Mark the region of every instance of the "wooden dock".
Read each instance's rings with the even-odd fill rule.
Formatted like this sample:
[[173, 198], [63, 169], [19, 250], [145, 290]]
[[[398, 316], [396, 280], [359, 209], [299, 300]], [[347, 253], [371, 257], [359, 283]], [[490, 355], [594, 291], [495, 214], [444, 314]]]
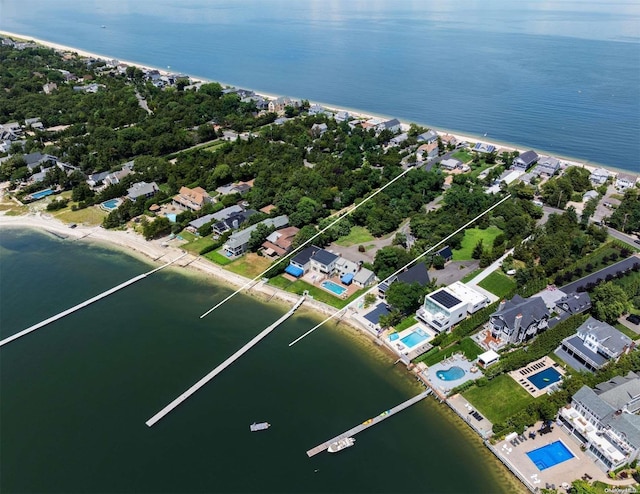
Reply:
[[186, 253], [163, 265], [148, 272], [137, 276], [93, 297], [51, 317], [15, 334], [4, 339], [0, 340], [0, 347], [13, 341], [27, 334], [43, 327], [85, 307], [114, 293], [132, 284], [137, 282], [162, 269], [174, 263], [187, 255]]
[[146, 425], [150, 427], [160, 420], [188, 398], [229, 366], [286, 320], [302, 305], [306, 297], [303, 295], [290, 310], [275, 322], [260, 333], [222, 363], [184, 392], [147, 421]]
[[427, 389], [427, 390], [412, 398], [390, 409], [371, 419], [369, 419], [355, 427], [319, 445], [307, 451], [307, 456], [311, 457], [326, 450], [331, 443], [347, 437], [351, 437], [360, 432], [379, 423], [384, 420], [418, 402], [425, 398], [431, 393], [431, 389]]

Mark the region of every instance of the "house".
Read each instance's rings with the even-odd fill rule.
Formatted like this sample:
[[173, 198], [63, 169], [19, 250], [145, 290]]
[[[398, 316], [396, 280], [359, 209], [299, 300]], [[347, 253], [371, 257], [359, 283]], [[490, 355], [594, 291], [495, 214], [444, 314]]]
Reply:
[[550, 313], [546, 305], [541, 297], [532, 297], [525, 299], [516, 294], [511, 300], [507, 301], [503, 300], [500, 304], [498, 310], [490, 316], [489, 325], [492, 337], [499, 341], [499, 347], [508, 344], [516, 344], [521, 343], [534, 337], [539, 333], [547, 329]]
[[268, 111], [272, 113], [276, 113], [284, 111], [287, 106], [296, 108], [300, 106], [300, 102], [287, 97], [280, 97], [275, 100], [270, 101], [268, 104]]
[[496, 147], [493, 145], [485, 143], [477, 142], [471, 150], [476, 152], [483, 153], [491, 153], [495, 151]]
[[402, 133], [392, 138], [388, 143], [392, 146], [397, 146], [404, 142], [408, 139], [408, 134], [406, 133]]
[[290, 261], [289, 265], [286, 267], [285, 272], [297, 278], [301, 277], [303, 275], [309, 270], [310, 266], [310, 259], [314, 252], [322, 248], [315, 246], [311, 245], [313, 246], [307, 247], [296, 254]]
[[213, 226], [213, 230], [214, 234], [221, 235], [228, 231], [233, 230], [237, 230], [248, 218], [254, 214], [256, 214], [255, 210], [250, 209], [248, 210], [242, 210], [238, 212], [230, 214], [217, 222]]
[[103, 183], [107, 176], [109, 176], [110, 172], [106, 171], [107, 172], [102, 172], [98, 173], [90, 174], [87, 179], [86, 182], [89, 186], [93, 188]]
[[206, 215], [201, 217], [194, 220], [189, 223], [189, 227], [193, 229], [194, 231], [197, 230], [206, 224], [214, 221], [218, 222], [226, 219], [235, 214], [243, 211], [244, 210], [241, 206], [237, 205], [233, 205], [219, 211], [215, 213]]
[[276, 230], [270, 234], [262, 245], [263, 251], [264, 254], [271, 257], [277, 257], [285, 255], [291, 250], [293, 241], [299, 230], [297, 227], [290, 226], [288, 227]]
[[591, 305], [590, 297], [587, 292], [572, 292], [562, 297], [556, 301], [556, 308], [558, 312], [563, 312], [569, 315], [574, 315], [582, 313], [590, 309]]
[[460, 282], [456, 282], [446, 287], [442, 288], [426, 295], [422, 306], [416, 313], [417, 318], [439, 332], [447, 332], [456, 324], [466, 318], [467, 314], [472, 314], [485, 307], [489, 304], [489, 299], [483, 294]]
[[245, 182], [240, 182], [223, 186], [218, 187], [216, 190], [220, 195], [228, 195], [237, 193], [243, 195], [247, 193], [253, 186], [254, 181], [252, 180]]
[[127, 198], [135, 202], [139, 197], [144, 199], [152, 197], [159, 189], [155, 182], [148, 183], [143, 181], [133, 184], [127, 191]]
[[440, 256], [447, 262], [451, 261], [453, 257], [453, 254], [451, 249], [449, 245], [447, 245], [442, 248], [436, 252], [435, 256]]
[[427, 144], [435, 142], [437, 142], [438, 136], [436, 132], [432, 130], [428, 130], [428, 131], [417, 136], [417, 141], [419, 142], [423, 142]]
[[428, 273], [428, 269], [425, 263], [421, 262], [390, 278], [388, 278], [379, 284], [378, 289], [378, 293], [381, 298], [384, 298], [387, 290], [395, 281], [399, 281], [410, 284], [413, 283], [419, 283], [423, 286], [430, 284], [430, 279]]
[[612, 360], [616, 360], [623, 354], [629, 353], [635, 346], [633, 340], [608, 324], [589, 317], [577, 330], [575, 335], [564, 338], [555, 353], [569, 365], [576, 370], [594, 372], [600, 369]]
[[323, 106], [316, 104], [310, 105], [310, 106], [307, 114], [311, 116], [315, 115], [324, 114], [325, 110]]
[[251, 233], [261, 224], [268, 226], [268, 227], [281, 228], [287, 225], [289, 220], [285, 214], [274, 218], [268, 218], [243, 230], [235, 232], [229, 237], [223, 248], [225, 254], [229, 257], [236, 257], [246, 252]]
[[205, 204], [212, 203], [213, 199], [209, 195], [202, 187], [197, 187], [192, 189], [184, 186], [180, 188], [180, 189], [178, 194], [173, 198], [172, 205], [193, 211], [199, 211]]
[[424, 144], [419, 146], [416, 152], [416, 158], [420, 161], [424, 161], [432, 159], [438, 157], [439, 148], [437, 142], [432, 142], [428, 144]]
[[114, 185], [120, 183], [121, 180], [127, 176], [133, 173], [134, 161], [130, 161], [123, 164], [121, 170], [108, 174], [103, 180], [104, 184], [109, 185]]
[[340, 258], [335, 254], [324, 249], [320, 249], [312, 254], [310, 261], [310, 270], [324, 275], [328, 277], [332, 276], [336, 268], [337, 262]]
[[442, 142], [444, 146], [455, 147], [458, 143], [458, 141], [456, 137], [452, 135], [448, 134], [443, 134], [445, 135], [440, 136], [441, 142]]
[[535, 164], [539, 158], [538, 154], [532, 150], [528, 150], [517, 157], [513, 160], [512, 167], [514, 169], [525, 171]]
[[339, 123], [341, 122], [348, 121], [350, 117], [349, 113], [346, 111], [342, 110], [337, 112], [334, 116], [334, 120]]
[[611, 175], [609, 171], [603, 168], [597, 168], [591, 172], [589, 179], [591, 182], [597, 185], [602, 185], [608, 180]]
[[640, 451], [640, 418], [637, 414], [640, 409], [640, 378], [632, 371], [625, 376], [615, 376], [610, 380], [599, 384], [593, 389], [583, 385], [573, 396], [570, 405], [560, 409], [558, 419], [565, 430], [581, 443], [583, 447], [594, 460], [610, 471], [632, 462], [638, 458]]
[[559, 171], [560, 167], [560, 161], [553, 157], [545, 156], [547, 157], [541, 157], [532, 172], [534, 175], [539, 176], [544, 175], [550, 177], [554, 175]]
[[592, 199], [598, 199], [599, 195], [595, 190], [589, 190], [583, 194], [583, 199], [582, 197], [583, 202], [586, 202]]
[[616, 178], [615, 187], [621, 190], [625, 190], [629, 188], [634, 187], [638, 179], [638, 177], [634, 175], [622, 173], [619, 173]]
[[31, 118], [25, 119], [25, 127], [31, 127], [29, 128], [41, 130], [45, 127], [44, 126], [40, 120], [40, 117], [34, 117], [36, 118]]
[[41, 167], [41, 166], [54, 164], [58, 159], [54, 156], [46, 154], [42, 154], [38, 152], [26, 154], [22, 157], [25, 162], [28, 169], [33, 172], [35, 170]]
[[375, 274], [370, 270], [366, 268], [360, 266], [359, 270], [355, 274], [353, 278], [353, 283], [358, 286], [363, 288], [372, 285], [375, 281]]
[[334, 272], [339, 256], [316, 246], [311, 246], [304, 249], [294, 256], [284, 271], [298, 278], [309, 271], [314, 271], [323, 274], [329, 278]]
[[398, 119], [394, 118], [394, 119], [387, 120], [377, 124], [376, 129], [377, 133], [387, 130], [394, 133], [401, 130], [401, 123]]
[[454, 170], [462, 167], [462, 162], [456, 159], [452, 158], [448, 158], [441, 161], [440, 164], [441, 168], [445, 169], [446, 170]]
[[316, 123], [311, 128], [311, 134], [315, 137], [319, 137], [325, 133], [328, 129], [328, 128], [327, 124], [323, 123], [320, 124]]

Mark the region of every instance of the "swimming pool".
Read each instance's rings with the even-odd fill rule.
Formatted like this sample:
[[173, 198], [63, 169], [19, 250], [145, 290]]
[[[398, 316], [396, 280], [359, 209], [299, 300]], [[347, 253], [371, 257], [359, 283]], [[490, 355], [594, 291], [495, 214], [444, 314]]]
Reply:
[[322, 282], [321, 286], [327, 290], [333, 293], [338, 296], [340, 296], [348, 289], [346, 288], [341, 286], [331, 281], [327, 280], [327, 281]]
[[165, 215], [171, 223], [176, 223], [177, 219], [177, 214], [173, 213], [168, 213]]
[[562, 376], [556, 369], [552, 368], [547, 368], [527, 378], [539, 391], [550, 385], [561, 380]]
[[526, 453], [527, 455], [540, 471], [547, 469], [575, 457], [567, 447], [559, 440], [552, 443], [532, 451]]
[[465, 376], [465, 371], [459, 367], [455, 366], [445, 370], [441, 370], [436, 372], [436, 376], [440, 379], [444, 381], [452, 381], [460, 379]]
[[426, 340], [429, 336], [422, 328], [418, 328], [406, 336], [402, 337], [400, 341], [405, 345], [410, 348], [414, 347]]
[[109, 212], [114, 210], [118, 208], [121, 203], [122, 202], [118, 199], [110, 199], [101, 203], [102, 208]]
[[45, 189], [31, 194], [31, 198], [34, 200], [37, 200], [53, 194], [53, 190], [49, 188], [50, 189]]
[[398, 333], [393, 333], [389, 336], [389, 340], [392, 341], [394, 341], [398, 339], [399, 337]]

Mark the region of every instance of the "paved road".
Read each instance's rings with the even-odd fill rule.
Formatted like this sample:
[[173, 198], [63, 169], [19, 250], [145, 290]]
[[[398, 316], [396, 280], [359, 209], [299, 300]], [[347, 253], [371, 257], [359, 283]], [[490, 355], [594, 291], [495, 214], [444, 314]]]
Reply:
[[640, 257], [637, 255], [633, 255], [623, 260], [609, 266], [560, 288], [565, 293], [577, 292], [580, 287], [584, 287], [591, 282], [595, 282], [599, 279], [605, 280], [608, 274], [614, 275], [620, 270], [631, 269], [635, 263], [640, 263]]
[[621, 232], [610, 227], [607, 227], [608, 233], [613, 237], [628, 244], [629, 245], [635, 248], [640, 248], [640, 244], [635, 242], [637, 239], [630, 235]]

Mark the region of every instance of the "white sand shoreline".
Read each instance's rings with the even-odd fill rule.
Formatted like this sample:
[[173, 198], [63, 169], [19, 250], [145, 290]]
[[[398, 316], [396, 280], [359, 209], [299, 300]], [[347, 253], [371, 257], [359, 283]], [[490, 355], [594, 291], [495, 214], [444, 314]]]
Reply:
[[[84, 57], [95, 58], [106, 60], [118, 60], [118, 62], [148, 70], [156, 70], [165, 75], [173, 72], [167, 69], [132, 61], [123, 60], [116, 57], [100, 54], [21, 34], [0, 30], [0, 36], [3, 36], [26, 41], [32, 41], [36, 43], [55, 50], [72, 52]], [[448, 134], [453, 136], [458, 140], [470, 142], [482, 142], [493, 145], [498, 149], [523, 152], [528, 149], [517, 144], [498, 141], [491, 138], [487, 139], [486, 136], [476, 136], [448, 129], [433, 127], [425, 123], [400, 121], [405, 125], [415, 123], [432, 129], [440, 134]], [[568, 166], [576, 166], [585, 168], [592, 171], [598, 168], [606, 169], [614, 174], [623, 173], [634, 173], [633, 171], [594, 162], [590, 160], [583, 161], [578, 158], [569, 157], [543, 150], [535, 150], [539, 154], [546, 156], [553, 156]], [[388, 115], [376, 114], [350, 108], [338, 108], [333, 105], [311, 100], [310, 104], [318, 104], [331, 111], [346, 111], [353, 116], [366, 119], [375, 118], [396, 118]], [[224, 86], [233, 86], [235, 85], [219, 81], [213, 81], [203, 77], [186, 74], [194, 82], [217, 82]], [[254, 89], [257, 95], [269, 99], [277, 99], [279, 96]]]

